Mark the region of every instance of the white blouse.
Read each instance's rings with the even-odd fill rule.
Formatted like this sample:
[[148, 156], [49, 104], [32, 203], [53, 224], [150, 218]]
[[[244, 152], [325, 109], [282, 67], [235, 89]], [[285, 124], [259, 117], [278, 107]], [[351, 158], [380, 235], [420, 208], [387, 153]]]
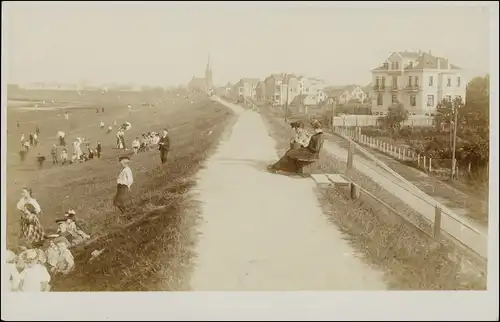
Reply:
[[120, 184], [128, 186], [130, 189], [130, 187], [133, 183], [133, 177], [131, 169], [127, 166], [128, 167], [124, 167], [120, 173], [117, 180], [117, 184]]
[[38, 214], [41, 212], [41, 208], [39, 204], [36, 199], [32, 198], [26, 198], [22, 197], [17, 204], [17, 209], [23, 212], [25, 212], [24, 211], [26, 204], [32, 204], [34, 207], [37, 215]]
[[41, 283], [49, 283], [51, 279], [50, 275], [46, 267], [40, 264], [36, 264], [32, 267], [25, 268], [21, 273], [20, 277], [22, 281], [22, 292], [42, 292]]

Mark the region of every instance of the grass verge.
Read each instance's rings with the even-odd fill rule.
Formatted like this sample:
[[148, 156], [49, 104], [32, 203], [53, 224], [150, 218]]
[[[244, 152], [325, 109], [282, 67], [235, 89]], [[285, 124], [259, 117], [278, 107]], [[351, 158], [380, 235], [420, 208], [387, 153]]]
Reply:
[[[427, 194], [437, 199], [445, 205], [455, 211], [459, 214], [467, 217], [482, 225], [487, 226], [488, 220], [488, 192], [484, 185], [473, 185], [477, 191], [473, 191], [472, 187], [468, 187], [459, 181], [454, 180], [452, 181], [439, 178], [432, 174], [425, 173], [415, 167], [415, 162], [407, 161], [400, 161], [388, 155], [369, 147], [363, 146], [369, 151], [391, 168], [407, 180], [414, 184], [418, 188]], [[338, 144], [346, 149], [347, 145], [347, 141], [339, 141]], [[356, 154], [360, 157], [369, 160], [364, 154]]]
[[[120, 169], [117, 159], [118, 152], [112, 149], [115, 137], [103, 137], [104, 155], [100, 160], [60, 168], [54, 167], [39, 171], [36, 178], [26, 183], [37, 193], [36, 197], [42, 206], [44, 213], [42, 223], [46, 227], [54, 227], [53, 220], [61, 216], [64, 211], [71, 207], [77, 211], [77, 215], [85, 224], [87, 230], [94, 238], [92, 244], [74, 249], [76, 265], [75, 271], [66, 277], [55, 277], [52, 282], [54, 291], [159, 291], [187, 289], [186, 275], [190, 270], [190, 260], [193, 254], [194, 237], [192, 229], [198, 217], [196, 206], [187, 193], [194, 184], [194, 175], [216, 146], [233, 114], [220, 104], [204, 98], [191, 103], [185, 102], [172, 109], [160, 106], [133, 114], [133, 128], [126, 133], [129, 140], [141, 132], [157, 131], [166, 125], [169, 129], [172, 144], [168, 165], [160, 166], [158, 151], [145, 152], [132, 157], [131, 167], [134, 173], [134, 183], [131, 194], [132, 215], [122, 216], [113, 207], [111, 201], [115, 192], [116, 176]], [[15, 219], [15, 200], [12, 200], [7, 236], [9, 247], [15, 249], [19, 225]], [[105, 249], [98, 259], [89, 262], [91, 251]]]
[[[354, 202], [344, 192], [331, 188], [318, 190], [318, 198], [328, 218], [345, 233], [345, 237], [369, 264], [376, 266], [385, 272], [389, 288], [397, 290], [482, 290], [486, 289], [485, 266], [481, 263], [471, 262], [471, 260], [448, 243], [439, 244], [400, 217], [404, 216], [425, 231], [429, 231], [430, 227], [425, 221], [419, 220], [420, 216], [409, 210], [400, 200], [381, 188], [369, 178], [353, 170], [348, 174], [354, 181], [387, 203], [399, 213], [398, 215], [370, 199], [363, 196]], [[262, 114], [271, 135], [277, 142], [277, 149], [281, 155], [286, 151], [292, 134], [289, 127], [271, 111], [261, 108]], [[319, 161], [306, 170], [311, 173], [345, 173], [345, 164], [323, 152]], [[481, 268], [478, 274], [477, 265]]]

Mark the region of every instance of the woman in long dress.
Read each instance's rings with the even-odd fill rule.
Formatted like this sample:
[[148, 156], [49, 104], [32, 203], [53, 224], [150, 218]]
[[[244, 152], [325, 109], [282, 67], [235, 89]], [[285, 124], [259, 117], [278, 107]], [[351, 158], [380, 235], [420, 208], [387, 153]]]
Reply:
[[66, 146], [65, 137], [65, 133], [62, 131], [58, 131], [59, 144], [60, 146], [64, 146], [64, 147]]
[[321, 123], [315, 119], [310, 125], [314, 128], [315, 134], [311, 136], [309, 141], [306, 147], [303, 146], [298, 148], [288, 150], [283, 157], [274, 164], [269, 166], [268, 170], [272, 172], [282, 171], [285, 172], [301, 174], [303, 173], [303, 167], [312, 163], [319, 158], [319, 154], [324, 142], [324, 136]]
[[21, 238], [26, 245], [30, 246], [37, 245], [43, 241], [44, 235], [44, 231], [38, 217], [41, 212], [41, 208], [37, 201], [32, 195], [32, 190], [29, 188], [24, 188], [22, 191], [22, 197], [19, 201], [17, 205], [17, 209], [22, 212], [21, 217], [20, 227], [21, 233]]
[[44, 238], [44, 230], [42, 226], [36, 213], [35, 207], [31, 204], [26, 204], [24, 213], [21, 218], [21, 237], [26, 245], [34, 247], [39, 246], [43, 242]]

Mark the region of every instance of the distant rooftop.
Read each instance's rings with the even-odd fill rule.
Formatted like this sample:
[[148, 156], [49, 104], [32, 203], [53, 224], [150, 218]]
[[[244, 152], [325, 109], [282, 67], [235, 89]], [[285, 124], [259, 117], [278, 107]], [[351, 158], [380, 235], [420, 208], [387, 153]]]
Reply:
[[[414, 59], [415, 61], [410, 65], [403, 68], [406, 70], [413, 70], [436, 69], [441, 69], [445, 70], [449, 69], [458, 70], [463, 69], [455, 65], [450, 63], [447, 58], [433, 56], [429, 51], [429, 53], [423, 52], [395, 52], [404, 58]], [[383, 63], [382, 65], [372, 70], [379, 71], [387, 70]]]

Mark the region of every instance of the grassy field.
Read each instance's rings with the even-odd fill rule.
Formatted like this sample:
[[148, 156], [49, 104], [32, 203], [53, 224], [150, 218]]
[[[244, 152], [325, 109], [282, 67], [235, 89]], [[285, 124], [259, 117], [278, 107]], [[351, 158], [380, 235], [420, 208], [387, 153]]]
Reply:
[[[485, 273], [477, 273], [476, 269], [463, 269], [460, 264], [462, 254], [449, 244], [439, 244], [395, 214], [371, 199], [362, 196], [359, 200], [353, 201], [342, 191], [331, 188], [318, 190], [318, 198], [326, 214], [343, 232], [353, 247], [369, 264], [379, 268], [386, 272], [389, 289], [402, 290], [482, 290], [486, 288], [486, 280]], [[354, 170], [348, 174], [353, 180], [398, 211], [398, 213], [415, 222], [419, 217], [398, 199], [381, 188], [367, 177]], [[289, 126], [285, 125], [281, 116], [264, 107], [260, 109], [271, 135], [277, 142], [277, 149], [281, 155], [287, 150], [292, 133]], [[329, 156], [323, 150], [320, 160], [304, 171], [311, 173], [345, 173], [345, 164]], [[426, 232], [431, 228], [423, 222], [416, 222]], [[463, 260], [468, 263], [468, 259]]]
[[[15, 108], [8, 108], [8, 124], [7, 231], [7, 247], [17, 251], [19, 230], [18, 213], [15, 206], [23, 186], [31, 187], [43, 210], [41, 221], [46, 230], [56, 230], [54, 220], [61, 217], [68, 208], [76, 209], [78, 219], [84, 222], [87, 232], [93, 236], [92, 244], [74, 249], [76, 270], [66, 277], [55, 277], [53, 283], [53, 291], [130, 291], [187, 290], [185, 275], [189, 273], [190, 261], [194, 239], [192, 228], [198, 217], [197, 207], [189, 197], [188, 190], [195, 184], [193, 176], [202, 166], [205, 159], [217, 145], [220, 137], [233, 116], [225, 107], [204, 97], [191, 98], [187, 101], [170, 97], [161, 97], [162, 103], [153, 108], [142, 108], [139, 103], [150, 97], [137, 98], [132, 113], [122, 103], [100, 102], [97, 106], [106, 106], [105, 114], [95, 112], [95, 103], [88, 102], [88, 109], [70, 110], [70, 118], [67, 122], [60, 111], [22, 112]], [[168, 127], [171, 138], [171, 149], [168, 165], [160, 167], [159, 152], [155, 150], [132, 157], [131, 167], [135, 176], [131, 193], [132, 215], [122, 216], [112, 205], [116, 184], [116, 177], [120, 169], [117, 157], [123, 153], [115, 149], [115, 132], [106, 134], [98, 128], [101, 120], [108, 126], [116, 120], [119, 125], [128, 120], [133, 126], [126, 134], [128, 145], [140, 132], [159, 131], [164, 127]], [[103, 157], [85, 163], [65, 166], [54, 166], [48, 161], [40, 171], [35, 166], [34, 155], [40, 152], [50, 159], [50, 146], [56, 142], [57, 129], [65, 130], [68, 143], [81, 134], [89, 137], [93, 147], [98, 139], [103, 145]], [[19, 163], [20, 132], [27, 134], [34, 129], [36, 123], [41, 131], [39, 146], [29, 154], [24, 164]], [[88, 262], [91, 252], [98, 249], [106, 249], [95, 261]], [[15, 121], [21, 121], [21, 129], [16, 129]]]

